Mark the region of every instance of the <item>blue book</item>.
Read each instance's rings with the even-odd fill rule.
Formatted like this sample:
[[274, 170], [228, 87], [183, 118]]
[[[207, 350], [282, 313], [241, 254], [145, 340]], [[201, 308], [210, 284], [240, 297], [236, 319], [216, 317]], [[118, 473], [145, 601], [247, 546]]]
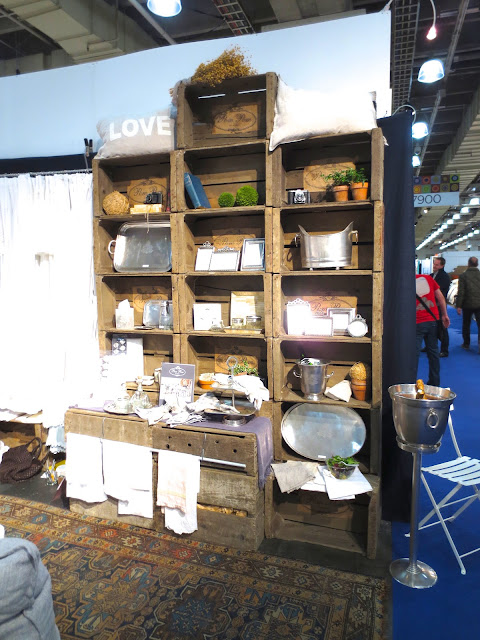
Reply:
[[212, 208], [206, 194], [203, 186], [199, 178], [190, 173], [184, 173], [184, 182], [186, 190], [190, 198], [195, 209], [198, 208]]

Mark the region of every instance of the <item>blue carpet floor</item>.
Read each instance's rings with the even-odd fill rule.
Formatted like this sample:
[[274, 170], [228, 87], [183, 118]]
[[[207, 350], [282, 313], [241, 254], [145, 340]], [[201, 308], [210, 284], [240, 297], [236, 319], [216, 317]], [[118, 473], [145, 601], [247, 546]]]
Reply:
[[[463, 559], [467, 573], [462, 574], [441, 526], [437, 525], [419, 532], [418, 537], [418, 559], [430, 565], [438, 574], [438, 581], [432, 588], [419, 590], [406, 587], [393, 580], [393, 640], [414, 640], [428, 638], [439, 640], [463, 637], [480, 637], [477, 608], [480, 577], [480, 551]], [[480, 356], [478, 352], [476, 323], [472, 320], [471, 341], [471, 351], [462, 350], [461, 317], [449, 306], [451, 325], [449, 330], [450, 342], [449, 357], [441, 359], [441, 387], [449, 387], [457, 394], [452, 419], [458, 444], [463, 455], [480, 458]], [[460, 554], [480, 547], [480, 501], [470, 506], [449, 528], [453, 539]], [[409, 531], [409, 525], [401, 523], [392, 523], [392, 559], [409, 556], [409, 539], [404, 534]], [[437, 454], [423, 456], [422, 466], [430, 466], [456, 457], [455, 451], [447, 428], [440, 450]], [[427, 481], [437, 502], [455, 486], [451, 483], [427, 474]], [[431, 508], [431, 503], [422, 484], [420, 490], [420, 520]], [[428, 364], [426, 353], [421, 353], [417, 377], [428, 380]]]

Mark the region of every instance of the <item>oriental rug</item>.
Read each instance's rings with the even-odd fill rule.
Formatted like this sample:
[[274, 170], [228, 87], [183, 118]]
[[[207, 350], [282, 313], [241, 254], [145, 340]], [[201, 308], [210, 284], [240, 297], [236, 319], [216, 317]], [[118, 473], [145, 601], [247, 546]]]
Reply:
[[181, 539], [133, 526], [73, 513], [64, 509], [3, 495], [0, 501], [0, 522], [5, 526], [6, 536], [27, 538], [38, 546], [52, 580], [52, 590], [57, 623], [62, 639], [129, 640], [382, 640], [388, 637], [386, 615], [388, 588], [385, 580], [326, 568], [308, 563]]

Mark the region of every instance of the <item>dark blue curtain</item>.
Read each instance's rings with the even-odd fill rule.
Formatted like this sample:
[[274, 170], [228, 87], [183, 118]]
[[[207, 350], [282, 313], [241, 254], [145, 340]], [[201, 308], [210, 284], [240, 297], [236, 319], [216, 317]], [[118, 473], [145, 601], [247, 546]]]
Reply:
[[415, 332], [415, 251], [414, 224], [412, 150], [412, 114], [406, 111], [378, 121], [386, 140], [384, 164], [384, 192], [385, 214], [384, 244], [383, 383], [382, 435], [382, 517], [387, 520], [408, 521], [410, 517], [412, 456], [397, 447], [392, 414], [392, 404], [387, 389], [391, 384], [413, 383], [416, 377]]

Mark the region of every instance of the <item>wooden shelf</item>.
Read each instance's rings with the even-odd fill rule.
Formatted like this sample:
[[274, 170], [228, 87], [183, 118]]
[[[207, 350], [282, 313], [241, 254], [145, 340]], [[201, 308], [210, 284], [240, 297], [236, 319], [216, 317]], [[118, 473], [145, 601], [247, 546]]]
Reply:
[[306, 212], [310, 211], [319, 212], [335, 212], [347, 210], [362, 210], [366, 212], [372, 209], [374, 205], [373, 201], [369, 200], [353, 201], [355, 200], [349, 200], [345, 202], [337, 202], [323, 201], [318, 203], [294, 204], [296, 205], [284, 203], [279, 207], [282, 212], [291, 213]]

